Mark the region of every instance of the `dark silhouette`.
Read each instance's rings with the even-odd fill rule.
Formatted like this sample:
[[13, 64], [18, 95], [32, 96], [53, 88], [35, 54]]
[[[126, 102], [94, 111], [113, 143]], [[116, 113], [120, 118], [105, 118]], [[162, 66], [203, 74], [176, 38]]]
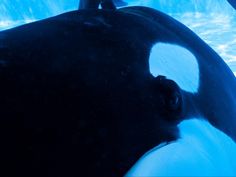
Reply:
[[71, 12], [62, 15], [1, 32], [4, 37], [2, 44], [7, 48], [0, 48], [0, 106], [1, 110], [0, 123], [0, 137], [1, 141], [0, 154], [2, 164], [0, 172], [0, 176], [47, 177], [70, 177], [85, 176], [98, 177], [123, 176], [143, 154], [160, 143], [172, 141], [178, 138], [177, 124], [182, 118], [183, 103], [181, 90], [175, 82], [162, 77], [153, 77], [149, 71], [148, 59], [151, 46], [159, 32], [159, 27], [153, 32], [153, 23], [138, 16], [132, 16], [122, 12], [99, 10], [84, 10]]
[[[191, 31], [183, 25], [167, 15], [153, 9], [142, 7], [128, 7], [115, 10], [82, 10], [70, 12], [54, 17], [0, 32], [0, 107], [1, 111], [0, 120], [0, 159], [1, 165], [0, 176], [7, 177], [101, 177], [123, 176], [144, 153], [161, 143], [178, 140], [178, 129], [177, 124], [184, 119], [195, 117], [197, 112], [216, 127], [226, 133], [235, 140], [236, 121], [235, 116], [236, 84], [234, 75], [223, 61], [213, 50]], [[189, 50], [195, 56], [199, 66], [200, 77], [198, 93], [194, 94], [183, 90], [173, 81], [163, 76], [154, 77], [149, 71], [149, 59], [151, 50], [154, 45], [163, 42], [182, 46]], [[157, 53], [157, 59], [163, 55]]]

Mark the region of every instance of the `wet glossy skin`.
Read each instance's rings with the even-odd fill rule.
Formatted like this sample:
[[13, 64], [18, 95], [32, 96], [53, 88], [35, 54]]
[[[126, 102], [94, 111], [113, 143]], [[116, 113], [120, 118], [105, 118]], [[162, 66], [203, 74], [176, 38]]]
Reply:
[[[6, 31], [1, 33], [0, 64], [1, 97], [0, 101], [2, 113], [0, 127], [2, 143], [1, 150], [1, 159], [4, 164], [2, 173], [7, 173], [11, 176], [79, 176], [123, 176], [141, 155], [162, 142], [171, 141], [178, 138], [178, 130], [176, 125], [182, 120], [194, 116], [199, 112], [216, 127], [235, 139], [235, 128], [236, 122], [233, 118], [235, 114], [235, 77], [218, 55], [195, 35], [183, 26], [169, 17], [152, 9], [141, 7], [133, 7], [116, 10], [84, 10], [67, 13], [59, 16]], [[161, 76], [157, 77], [152, 76], [149, 69], [149, 57], [152, 46], [158, 42], [175, 44], [184, 47], [194, 54], [198, 62], [200, 75], [199, 88], [196, 94], [184, 92], [176, 83]]]
[[[1, 152], [1, 161], [5, 163], [2, 174], [7, 173], [11, 176], [82, 176], [123, 176], [142, 154], [164, 141], [171, 141], [177, 138], [178, 132], [176, 126], [182, 113], [182, 101], [176, 101], [175, 95], [181, 94], [179, 87], [172, 81], [161, 78], [155, 78], [150, 74], [148, 60], [153, 34], [147, 35], [143, 29], [136, 26], [143, 27], [143, 20], [140, 21], [135, 17], [112, 11], [103, 11], [87, 10], [89, 11], [72, 12], [40, 22], [30, 24], [0, 33], [2, 46], [0, 50], [1, 66], [0, 65], [1, 97], [0, 103], [2, 112], [0, 128], [2, 141]], [[123, 29], [124, 21], [127, 27]], [[137, 38], [140, 34], [144, 38]]]

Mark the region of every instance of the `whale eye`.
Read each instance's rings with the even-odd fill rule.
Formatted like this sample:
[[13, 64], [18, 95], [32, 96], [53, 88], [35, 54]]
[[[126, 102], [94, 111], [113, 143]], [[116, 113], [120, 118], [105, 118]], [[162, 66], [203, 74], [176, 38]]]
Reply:
[[169, 79], [173, 80], [178, 84], [180, 88], [186, 91], [194, 93], [198, 91], [199, 83], [199, 68], [198, 63], [196, 58], [190, 51], [183, 47], [177, 45], [171, 44], [161, 43], [157, 43], [152, 47], [149, 59], [149, 64], [150, 72], [155, 78], [159, 75], [163, 75], [167, 77]]
[[168, 79], [164, 76], [159, 76], [154, 79], [154, 88], [157, 92], [158, 89], [158, 93], [161, 93], [159, 99], [163, 106], [161, 110], [161, 113], [165, 115], [167, 120], [175, 121], [177, 120], [178, 122], [178, 119], [182, 113], [183, 109], [183, 101], [181, 89], [179, 87], [173, 80]]
[[178, 94], [175, 94], [171, 95], [171, 96], [168, 102], [168, 107], [172, 110], [177, 110], [180, 104], [180, 96]]

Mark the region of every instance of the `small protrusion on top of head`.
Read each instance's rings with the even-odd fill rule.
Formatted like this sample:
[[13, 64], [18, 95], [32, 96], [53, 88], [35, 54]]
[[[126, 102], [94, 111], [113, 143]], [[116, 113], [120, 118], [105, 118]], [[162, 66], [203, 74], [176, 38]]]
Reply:
[[[99, 9], [99, 7], [100, 5], [102, 9], [115, 10], [116, 8], [116, 6], [113, 0], [80, 0], [79, 7], [79, 9]], [[118, 1], [120, 3], [119, 1], [120, 1], [124, 2], [122, 0], [115, 0]]]

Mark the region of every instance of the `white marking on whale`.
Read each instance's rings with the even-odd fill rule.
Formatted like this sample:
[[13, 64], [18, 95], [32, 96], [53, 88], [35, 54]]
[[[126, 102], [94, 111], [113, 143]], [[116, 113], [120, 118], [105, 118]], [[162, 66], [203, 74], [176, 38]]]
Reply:
[[136, 176], [134, 177], [143, 176], [236, 176], [236, 143], [232, 139], [222, 132], [214, 127], [208, 122], [202, 119], [193, 119], [187, 120], [179, 124], [181, 138], [174, 142], [165, 145], [159, 148], [155, 148], [144, 155], [131, 169], [126, 175], [126, 177]]
[[193, 92], [193, 93], [198, 91], [199, 83], [199, 68], [196, 57], [188, 50], [183, 47], [177, 45], [164, 43], [157, 43], [152, 47], [149, 59], [149, 65], [150, 71], [153, 76], [163, 75], [170, 79], [174, 80], [181, 88], [182, 89], [186, 91]]

